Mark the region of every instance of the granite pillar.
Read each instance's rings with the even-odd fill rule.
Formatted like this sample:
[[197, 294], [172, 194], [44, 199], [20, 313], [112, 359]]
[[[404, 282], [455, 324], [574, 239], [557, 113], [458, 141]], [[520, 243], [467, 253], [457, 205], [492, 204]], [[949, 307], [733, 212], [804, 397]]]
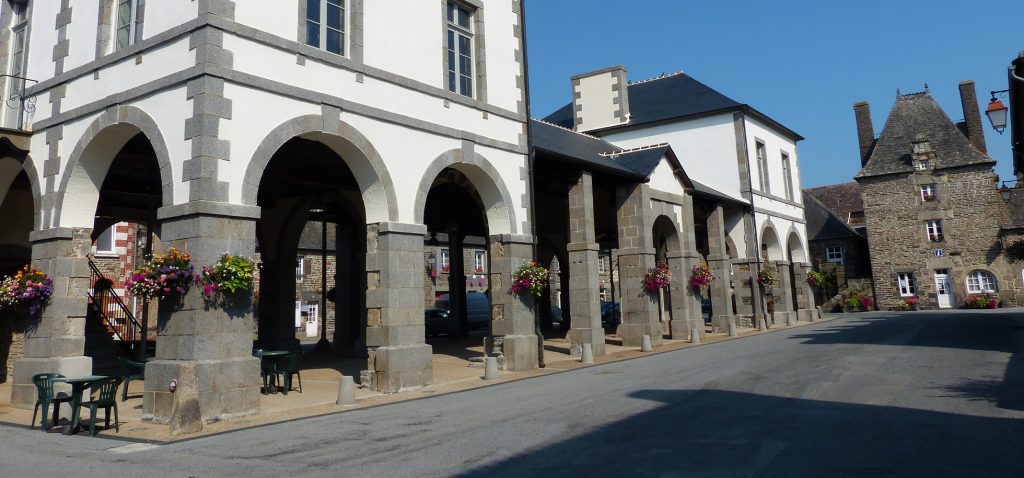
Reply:
[[[432, 384], [432, 348], [424, 342], [425, 331], [424, 316], [423, 278], [424, 237], [428, 231], [424, 225], [387, 222], [367, 225], [366, 267], [367, 281], [366, 303], [367, 311], [366, 344], [368, 349], [367, 369], [361, 373], [362, 384], [378, 391], [391, 393]], [[453, 261], [462, 259], [453, 256]]]
[[533, 259], [533, 238], [529, 236], [507, 235], [495, 235], [490, 238], [490, 270], [489, 280], [491, 303], [491, 335], [488, 341], [488, 355], [499, 356], [499, 364], [502, 369], [512, 371], [530, 370], [538, 367], [538, 341], [535, 331], [536, 309], [539, 299], [530, 293], [514, 294], [509, 291], [512, 283], [512, 272], [521, 265], [528, 263]]
[[756, 258], [741, 258], [732, 260], [732, 267], [736, 299], [738, 325], [742, 327], [755, 327], [758, 315], [763, 315], [763, 299], [760, 286], [756, 279], [758, 264]]
[[707, 221], [709, 252], [707, 259], [708, 265], [716, 279], [711, 285], [710, 290], [712, 305], [712, 325], [715, 332], [728, 332], [730, 324], [738, 325], [732, 309], [731, 270], [731, 262], [727, 252], [725, 240], [726, 236], [724, 210], [722, 205], [718, 203], [709, 213]]
[[571, 320], [571, 328], [567, 335], [570, 345], [570, 356], [581, 356], [583, 343], [591, 343], [594, 356], [605, 354], [604, 330], [601, 323], [599, 287], [600, 281], [598, 269], [599, 253], [594, 224], [593, 186], [591, 173], [583, 171], [569, 189], [569, 219], [568, 270], [562, 273], [569, 273], [569, 295]]
[[813, 289], [807, 282], [808, 273], [812, 270], [812, 263], [794, 263], [794, 275], [796, 283], [797, 297], [797, 309], [798, 320], [805, 321], [814, 321], [817, 317], [817, 313]]
[[618, 257], [620, 275], [622, 321], [617, 331], [625, 347], [640, 347], [643, 335], [649, 335], [653, 346], [660, 346], [663, 342], [662, 328], [658, 318], [658, 299], [656, 293], [647, 292], [643, 286], [643, 276], [655, 266], [655, 252], [652, 239], [652, 220], [650, 210], [650, 195], [647, 184], [635, 184], [617, 187]]
[[[689, 335], [696, 328], [702, 339], [705, 334], [704, 319], [701, 312], [702, 295], [700, 290], [694, 289], [689, 286], [689, 277], [692, 269], [700, 264], [700, 259], [696, 247], [695, 225], [692, 196], [686, 193], [682, 209], [681, 242], [682, 252], [678, 254], [681, 262], [680, 266], [681, 270], [678, 276], [673, 268], [673, 305], [682, 308], [682, 317], [673, 314], [672, 321], [670, 328], [673, 339], [694, 339]], [[670, 262], [674, 254], [669, 253]], [[681, 318], [685, 323], [679, 323]]]
[[789, 261], [780, 260], [775, 262], [776, 271], [778, 278], [778, 282], [774, 288], [773, 294], [775, 298], [775, 306], [774, 311], [776, 323], [783, 323], [790, 325], [797, 320], [797, 314], [794, 305], [792, 282], [792, 267]]
[[[92, 358], [84, 356], [85, 344], [85, 325], [90, 274], [87, 255], [91, 250], [91, 228], [64, 229], [60, 228], [33, 232], [30, 237], [32, 244], [32, 264], [53, 278], [53, 291], [48, 304], [38, 316], [28, 318], [22, 358], [14, 363], [11, 404], [15, 408], [32, 409], [38, 395], [31, 378], [38, 373], [59, 373], [66, 376], [82, 376], [92, 374]], [[56, 392], [70, 392], [70, 386], [59, 384], [54, 386]]]

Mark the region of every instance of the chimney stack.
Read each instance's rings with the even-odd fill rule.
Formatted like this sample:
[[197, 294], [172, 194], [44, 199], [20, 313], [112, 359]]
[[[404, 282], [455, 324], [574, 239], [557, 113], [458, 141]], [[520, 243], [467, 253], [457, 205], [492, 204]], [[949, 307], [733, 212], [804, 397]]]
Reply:
[[970, 142], [983, 154], [987, 154], [982, 122], [980, 114], [980, 109], [976, 94], [975, 85], [973, 81], [969, 80], [960, 83], [959, 88], [961, 99], [967, 136]]
[[869, 106], [867, 102], [857, 102], [854, 106], [859, 144], [861, 163], [862, 168], [866, 165], [875, 142], [873, 126]]
[[626, 77], [626, 69], [622, 66], [614, 66], [595, 71], [578, 75], [572, 77], [574, 121], [574, 129], [581, 132], [590, 131], [626, 124], [629, 120], [628, 84]]

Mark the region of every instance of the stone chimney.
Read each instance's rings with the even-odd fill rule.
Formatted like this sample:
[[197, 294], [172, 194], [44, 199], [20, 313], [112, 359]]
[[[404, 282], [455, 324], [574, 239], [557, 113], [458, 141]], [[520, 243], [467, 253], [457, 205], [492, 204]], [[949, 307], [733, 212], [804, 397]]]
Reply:
[[578, 75], [572, 77], [574, 121], [574, 129], [583, 132], [621, 125], [628, 123], [629, 119], [628, 84], [626, 78], [626, 69], [622, 66], [614, 66], [607, 68]]
[[854, 106], [859, 144], [861, 163], [862, 168], [866, 165], [875, 142], [874, 132], [872, 122], [869, 105], [867, 102], [857, 102]]
[[987, 154], [982, 122], [980, 114], [980, 109], [976, 94], [975, 85], [973, 81], [969, 80], [960, 83], [959, 88], [963, 110], [966, 134], [970, 142], [982, 153]]

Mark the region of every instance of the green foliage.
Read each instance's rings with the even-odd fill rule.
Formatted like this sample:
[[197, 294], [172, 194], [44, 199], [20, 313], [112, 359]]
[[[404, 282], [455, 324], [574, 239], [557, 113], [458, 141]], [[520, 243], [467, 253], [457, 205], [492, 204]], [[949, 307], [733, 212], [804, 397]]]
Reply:
[[204, 297], [210, 297], [216, 294], [234, 294], [238, 292], [251, 290], [253, 286], [255, 267], [253, 261], [243, 257], [224, 254], [218, 263], [211, 266], [204, 266], [199, 281], [202, 285]]

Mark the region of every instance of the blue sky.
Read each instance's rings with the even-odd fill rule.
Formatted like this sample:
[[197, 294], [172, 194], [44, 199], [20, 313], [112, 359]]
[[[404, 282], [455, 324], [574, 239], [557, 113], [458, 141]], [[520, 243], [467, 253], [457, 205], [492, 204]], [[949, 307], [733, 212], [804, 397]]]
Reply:
[[[632, 81], [681, 70], [737, 101], [753, 106], [807, 138], [799, 146], [803, 188], [849, 181], [859, 168], [858, 149], [852, 105], [859, 100], [870, 102], [876, 133], [880, 132], [898, 89], [904, 93], [922, 91], [926, 82], [935, 98], [954, 122], [963, 118], [957, 86], [962, 80], [974, 80], [982, 107], [989, 101], [989, 91], [1007, 89], [1006, 67], [1024, 46], [1024, 0], [943, 0], [725, 1], [649, 0], [628, 2], [608, 0], [526, 0], [532, 115], [540, 119], [570, 100], [570, 75], [618, 64], [626, 66]], [[997, 170], [1003, 180], [1012, 178], [1008, 134], [998, 135], [983, 117], [989, 154], [998, 161]]]

